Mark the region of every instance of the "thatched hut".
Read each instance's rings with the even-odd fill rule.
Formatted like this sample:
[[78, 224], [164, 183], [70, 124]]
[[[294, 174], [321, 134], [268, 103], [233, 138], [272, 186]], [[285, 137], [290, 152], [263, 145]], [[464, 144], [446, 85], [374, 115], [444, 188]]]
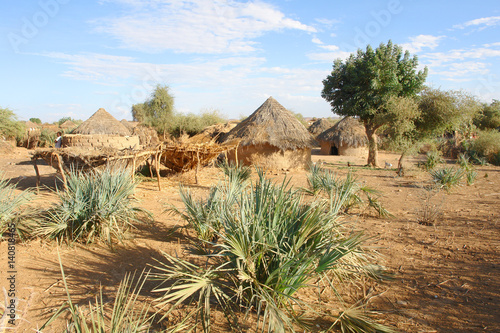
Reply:
[[327, 130], [331, 128], [335, 123], [332, 121], [326, 118], [320, 118], [315, 121], [308, 127], [308, 131], [309, 131], [315, 139], [318, 135]]
[[316, 139], [320, 143], [321, 149], [320, 153], [324, 155], [362, 156], [367, 154], [367, 138], [363, 124], [358, 120], [351, 117], [344, 117], [341, 121], [337, 122], [334, 126], [318, 135]]
[[81, 124], [70, 134], [64, 135], [62, 141], [62, 147], [86, 147], [92, 149], [97, 149], [105, 147], [116, 148], [120, 149], [127, 148], [134, 148], [138, 149], [140, 146], [139, 138], [136, 136], [131, 136], [131, 133], [123, 124], [102, 108], [101, 108], [96, 112], [87, 120]]
[[27, 148], [30, 149], [36, 148], [37, 145], [41, 134], [41, 125], [40, 125], [28, 120], [24, 122], [25, 128], [25, 133], [23, 139], [22, 146]]
[[248, 165], [256, 165], [260, 167], [271, 169], [287, 169], [304, 168], [311, 162], [311, 148], [314, 140], [307, 130], [293, 114], [274, 99], [274, 98], [269, 97], [256, 111], [230, 131], [220, 140], [223, 142], [229, 142], [235, 140], [241, 140], [237, 150], [228, 153], [228, 160], [234, 162], [237, 158], [240, 163]]
[[79, 125], [70, 120], [67, 120], [59, 126], [60, 128], [61, 129], [65, 131], [71, 130], [77, 127]]

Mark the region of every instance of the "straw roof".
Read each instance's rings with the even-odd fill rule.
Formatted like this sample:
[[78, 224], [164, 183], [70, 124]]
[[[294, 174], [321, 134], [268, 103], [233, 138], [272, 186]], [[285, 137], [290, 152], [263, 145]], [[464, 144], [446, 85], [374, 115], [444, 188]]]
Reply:
[[102, 107], [96, 112], [88, 119], [77, 127], [73, 132], [73, 134], [79, 134], [90, 135], [94, 134], [113, 135], [129, 136], [130, 132], [127, 128], [104, 109]]
[[333, 142], [338, 148], [343, 144], [354, 147], [358, 147], [363, 146], [367, 144], [367, 138], [363, 124], [358, 120], [351, 117], [345, 117], [334, 125], [333, 127], [323, 132], [317, 136], [317, 140], [320, 141]]
[[225, 142], [240, 139], [240, 145], [252, 145], [269, 144], [282, 150], [306, 148], [311, 148], [314, 140], [310, 134], [304, 126], [290, 111], [285, 108], [272, 97], [269, 97], [258, 109], [224, 136], [221, 141]]
[[321, 118], [312, 123], [309, 127], [308, 129], [311, 134], [315, 136], [320, 134], [325, 131], [331, 128], [334, 124], [335, 123], [326, 118]]
[[27, 130], [39, 130], [41, 127], [41, 125], [40, 125], [28, 120], [29, 121], [25, 121], [25, 125]]
[[139, 122], [135, 121], [129, 121], [125, 119], [123, 119], [119, 122], [122, 124], [131, 132], [133, 132], [134, 128], [138, 126], [139, 124]]
[[78, 125], [72, 121], [70, 120], [68, 120], [66, 121], [59, 126], [60, 128], [65, 129], [71, 129], [77, 127]]

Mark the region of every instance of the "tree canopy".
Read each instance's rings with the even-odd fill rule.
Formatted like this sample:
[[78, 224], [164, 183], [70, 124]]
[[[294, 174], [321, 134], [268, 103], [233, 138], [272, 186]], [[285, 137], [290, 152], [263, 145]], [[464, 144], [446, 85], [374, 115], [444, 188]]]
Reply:
[[402, 161], [404, 156], [417, 151], [424, 142], [435, 137], [443, 134], [447, 131], [457, 131], [464, 135], [470, 132], [472, 120], [474, 116], [480, 109], [480, 104], [473, 96], [461, 91], [444, 91], [427, 87], [415, 98], [400, 97], [388, 99], [387, 108], [388, 113], [393, 119], [389, 125], [384, 125], [384, 133], [388, 139], [388, 143], [390, 148], [401, 153], [398, 168], [401, 175], [403, 171]]
[[168, 85], [157, 85], [150, 98], [143, 103], [132, 105], [132, 115], [134, 120], [155, 128], [158, 133], [165, 134], [169, 131], [174, 115], [174, 96], [170, 93]]
[[0, 108], [0, 136], [7, 138], [13, 138], [21, 134], [24, 130], [24, 125], [17, 121], [17, 117], [11, 109], [5, 108]]
[[376, 132], [384, 124], [390, 121], [395, 121], [400, 114], [389, 110], [389, 102], [394, 103], [395, 98], [413, 98], [422, 90], [427, 74], [427, 68], [417, 72], [418, 60], [416, 56], [411, 57], [409, 51], [403, 52], [401, 47], [389, 41], [386, 45], [382, 43], [375, 51], [369, 44], [365, 51], [359, 50], [344, 61], [340, 59], [335, 60], [331, 74], [323, 82], [322, 97], [330, 103], [333, 112], [342, 116], [357, 116], [364, 124], [369, 143], [368, 165], [378, 166], [377, 153], [377, 141]]
[[494, 129], [500, 127], [500, 100], [494, 100], [489, 105], [484, 103], [482, 110], [478, 113], [474, 119], [474, 125], [483, 130], [488, 129]]

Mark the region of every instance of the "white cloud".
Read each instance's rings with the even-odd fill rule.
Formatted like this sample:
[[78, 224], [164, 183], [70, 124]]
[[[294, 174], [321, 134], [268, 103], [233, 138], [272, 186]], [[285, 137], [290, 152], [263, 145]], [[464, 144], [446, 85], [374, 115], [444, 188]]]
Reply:
[[312, 42], [315, 44], [322, 45], [323, 43], [319, 38], [315, 37], [312, 39]]
[[[329, 74], [328, 69], [318, 70], [308, 68], [264, 67], [265, 59], [257, 57], [225, 57], [209, 60], [200, 60], [175, 64], [158, 64], [139, 62], [135, 58], [91, 53], [81, 54], [48, 53], [42, 54], [66, 65], [67, 69], [62, 75], [77, 80], [83, 80], [101, 84], [114, 85], [119, 94], [109, 96], [107, 104], [112, 114], [125, 116], [130, 113], [130, 106], [144, 101], [158, 83], [169, 85], [176, 99], [176, 108], [185, 112], [196, 112], [200, 109], [210, 107], [219, 108], [230, 117], [237, 118], [240, 113], [248, 114], [260, 105], [268, 96], [273, 96], [285, 105], [305, 114], [304, 110], [314, 109], [317, 116], [329, 115], [329, 105], [318, 96], [322, 88], [322, 80]], [[232, 98], [238, 98], [239, 102], [237, 107], [231, 105], [230, 109], [224, 110], [224, 103]], [[317, 105], [307, 105], [306, 100], [316, 100]]]
[[445, 36], [420, 35], [419, 35], [414, 37], [410, 37], [410, 43], [401, 44], [403, 50], [407, 50], [411, 53], [416, 53], [420, 52], [425, 48], [434, 49], [439, 45], [439, 41], [445, 37]]
[[500, 25], [500, 16], [491, 16], [493, 17], [488, 17], [476, 19], [465, 22], [465, 23], [453, 26], [453, 28], [460, 29], [464, 29], [468, 27], [475, 26], [480, 26], [478, 30], [481, 30], [487, 27], [498, 25]]
[[217, 1], [207, 0], [157, 0], [138, 4], [134, 1], [128, 0], [116, 0], [122, 5], [131, 5], [132, 10], [127, 14], [116, 17], [106, 17], [90, 22], [96, 26], [95, 31], [111, 35], [121, 41], [123, 47], [136, 50], [156, 52], [156, 51], [171, 50], [181, 53], [198, 53], [205, 54], [238, 53], [247, 52], [255, 50], [256, 44], [253, 39], [267, 32], [286, 29], [315, 32], [315, 28], [289, 18], [271, 5], [260, 1], [240, 2], [232, 0], [221, 0]]

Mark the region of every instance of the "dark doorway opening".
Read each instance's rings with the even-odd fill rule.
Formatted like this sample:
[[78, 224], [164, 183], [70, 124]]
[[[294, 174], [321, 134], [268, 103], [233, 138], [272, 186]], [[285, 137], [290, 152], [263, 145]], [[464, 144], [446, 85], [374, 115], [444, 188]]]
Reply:
[[330, 153], [330, 155], [339, 155], [338, 148], [335, 146], [331, 146]]

